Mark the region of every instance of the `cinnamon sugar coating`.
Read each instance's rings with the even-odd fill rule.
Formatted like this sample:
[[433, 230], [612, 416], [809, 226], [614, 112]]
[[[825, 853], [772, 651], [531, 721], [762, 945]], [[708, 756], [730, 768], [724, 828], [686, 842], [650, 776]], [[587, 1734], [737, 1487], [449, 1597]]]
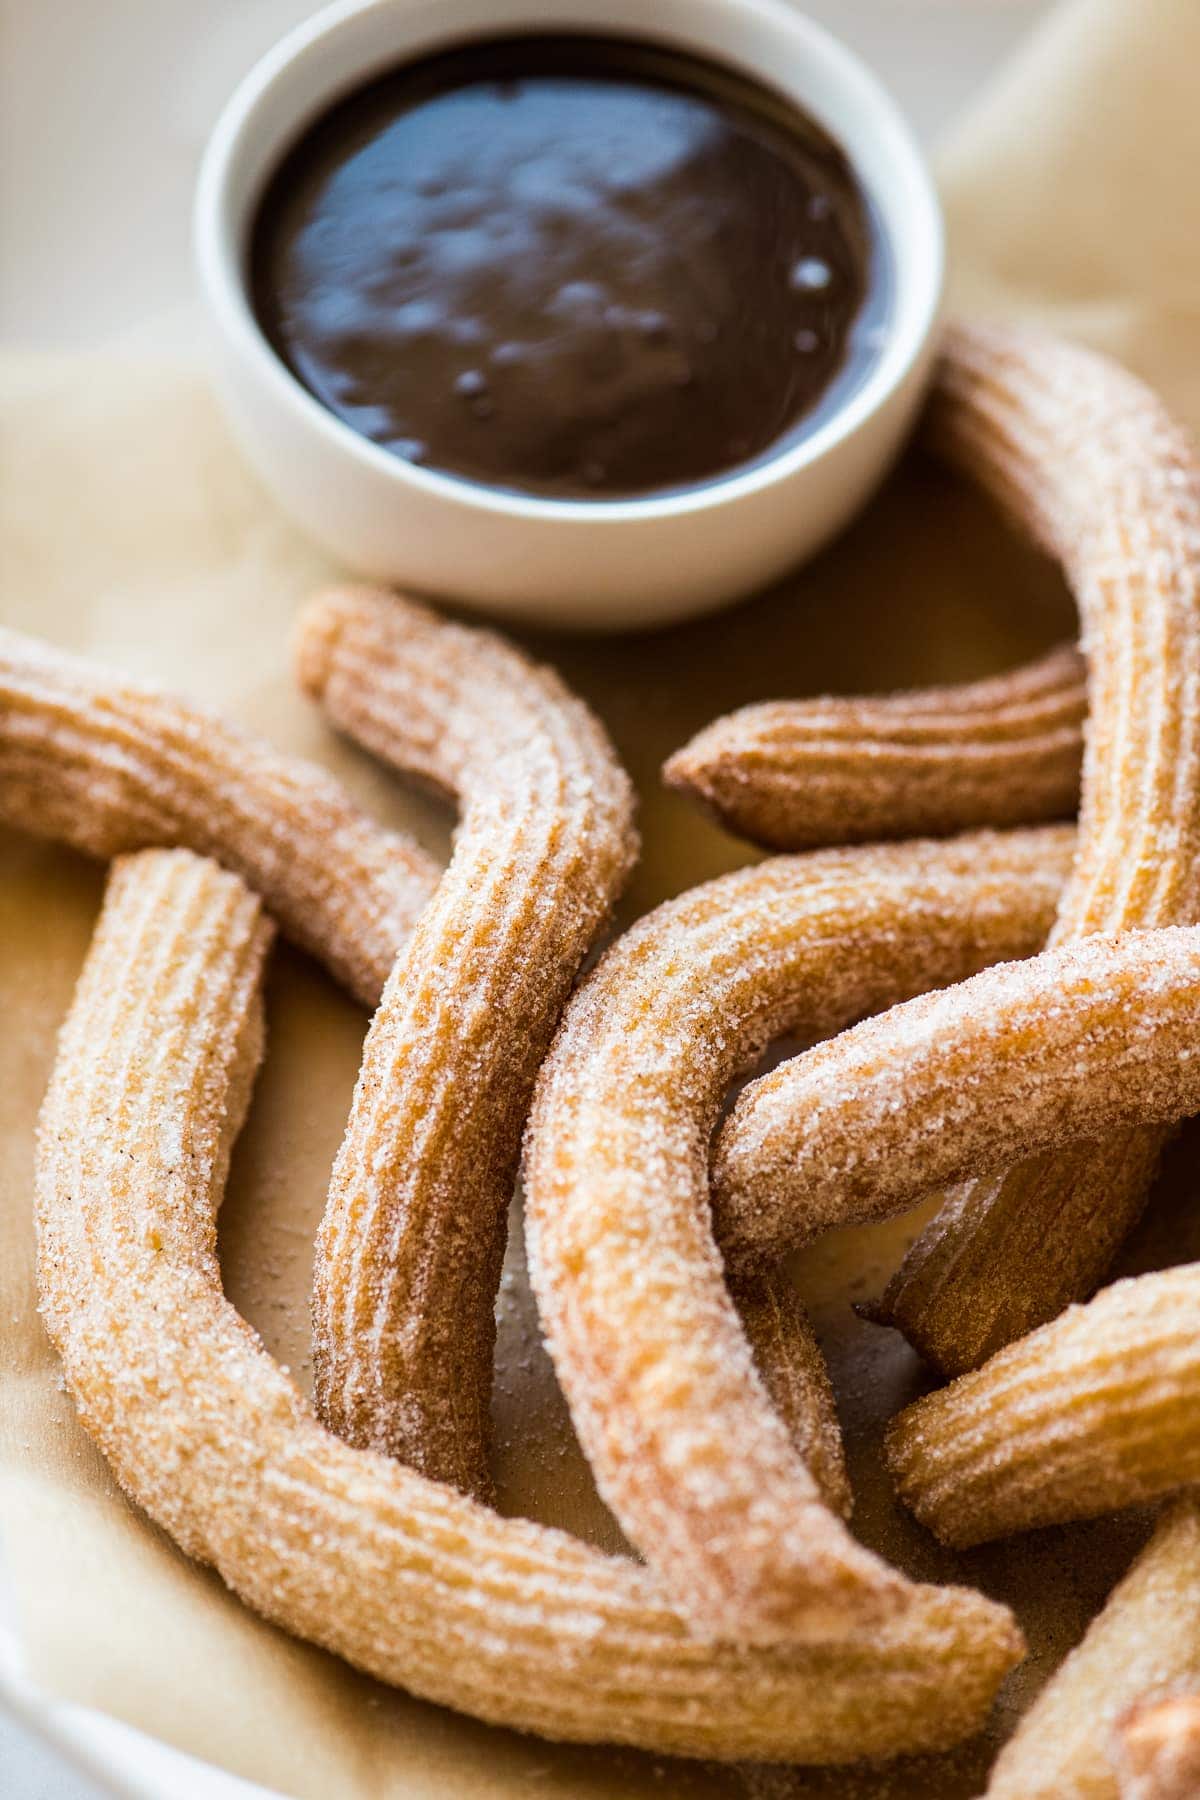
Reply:
[[[1200, 465], [1194, 444], [1147, 387], [1106, 358], [1059, 341], [1012, 329], [959, 326], [947, 338], [926, 431], [937, 450], [1005, 507], [1020, 527], [1061, 562], [1078, 604], [1089, 677], [1077, 862], [1053, 929], [1056, 944], [1093, 932], [1191, 923], [1200, 916]], [[961, 1372], [1093, 1290], [1141, 1209], [1164, 1141], [1161, 1130], [1132, 1129], [1062, 1154], [1026, 1161], [960, 1188], [918, 1239], [885, 1297], [883, 1313], [941, 1371]]]
[[[1089, 677], [1079, 860], [1056, 923], [1056, 942], [1096, 931], [1193, 922], [1200, 900], [1200, 471], [1194, 445], [1145, 386], [1110, 361], [1083, 349], [1012, 328], [958, 325], [946, 337], [925, 429], [930, 446], [1004, 507], [1019, 527], [1062, 563], [1078, 602]], [[667, 764], [667, 779], [696, 793], [732, 828], [771, 845], [952, 825], [979, 819], [1035, 817], [1069, 802], [1081, 709], [1078, 662], [1066, 650], [993, 683], [869, 699], [776, 703], [719, 719]], [[960, 1373], [1094, 1288], [1139, 1212], [1156, 1167], [1163, 1136], [1150, 1127], [1056, 1156], [1030, 1160], [958, 1188], [917, 1240], [884, 1298], [879, 1317], [901, 1328], [926, 1358], [946, 1373]], [[974, 805], [1012, 808], [975, 815]]]
[[322, 1418], [350, 1443], [381, 1449], [470, 1492], [488, 1493], [486, 1442], [494, 1340], [494, 1304], [522, 1129], [532, 1084], [581, 961], [603, 926], [636, 856], [632, 790], [600, 725], [555, 675], [492, 633], [453, 624], [393, 594], [347, 589], [316, 601], [300, 619], [296, 652], [300, 680], [334, 725], [385, 761], [460, 797], [461, 813], [450, 864], [395, 964], [366, 1038], [362, 1066], [318, 1237], [314, 1298], [315, 1389]]
[[[1118, 1722], [1109, 1754], [1117, 1777], [1119, 1800], [1195, 1800], [1200, 1791], [1200, 1691], [1137, 1705]], [[1193, 1624], [1194, 1635], [1200, 1636], [1200, 1624]], [[1189, 1674], [1196, 1680], [1195, 1668]]]
[[1108, 1513], [1200, 1482], [1200, 1341], [1196, 1329], [1200, 1297], [1200, 1264], [1195, 1263], [1118, 1281], [995, 1355], [988, 1363], [907, 1407], [891, 1422], [886, 1456], [899, 1493], [918, 1518], [945, 1542], [960, 1548], [1030, 1528]]
[[770, 1275], [730, 1284], [730, 1295], [751, 1352], [756, 1370], [798, 1456], [802, 1459], [824, 1504], [845, 1519], [850, 1516], [853, 1507], [835, 1398], [825, 1361], [800, 1297], [786, 1274]]
[[[1137, 1731], [1127, 1711], [1135, 1702], [1200, 1680], [1200, 1509], [1186, 1501], [1167, 1514], [1075, 1649], [1053, 1675], [998, 1756], [985, 1800], [1118, 1800], [1195, 1800], [1197, 1787], [1162, 1788], [1119, 1785], [1110, 1758], [1115, 1732]], [[1197, 1706], [1190, 1702], [1193, 1734], [1196, 1730]], [[1160, 1728], [1150, 1727], [1145, 1742], [1153, 1735], [1161, 1743]], [[1192, 1736], [1192, 1756], [1200, 1746], [1200, 1738]]]
[[[321, 768], [283, 755], [199, 709], [14, 632], [0, 629], [0, 818], [106, 859], [143, 845], [181, 843], [213, 855], [242, 874], [294, 936], [367, 1004], [376, 1004], [395, 954], [442, 871], [414, 845], [368, 820]], [[742, 1310], [765, 1380], [832, 1505], [847, 1511], [849, 1500], [832, 1392], [807, 1320], [790, 1284], [770, 1282], [747, 1292]]]
[[645, 917], [611, 947], [570, 1004], [539, 1081], [526, 1142], [527, 1227], [531, 1275], [552, 1357], [600, 1490], [626, 1531], [699, 1629], [740, 1641], [784, 1639], [843, 1629], [847, 1619], [905, 1615], [912, 1589], [852, 1541], [826, 1508], [763, 1390], [727, 1290], [708, 1215], [708, 1143], [728, 1081], [782, 1032], [826, 1033], [870, 1010], [1036, 946], [1052, 914], [1074, 841], [1070, 828], [1047, 829], [777, 859], [701, 886]]
[[714, 721], [672, 756], [662, 770], [667, 785], [691, 795], [732, 833], [771, 848], [786, 850], [1032, 823], [1071, 816], [1077, 803], [1086, 695], [1084, 665], [1077, 649], [1066, 646], [1007, 674], [971, 683], [867, 696], [833, 696], [749, 705]]
[[712, 1167], [715, 1232], [728, 1260], [740, 1270], [760, 1269], [832, 1226], [888, 1218], [916, 1204], [929, 1188], [1138, 1123], [1175, 1121], [1200, 1110], [1200, 926], [1079, 939], [1019, 963], [997, 965], [940, 992], [910, 1000], [775, 1068], [744, 1091], [721, 1135]]
[[0, 628], [0, 821], [104, 859], [145, 847], [180, 845], [222, 861], [261, 895], [286, 935], [316, 956], [364, 1005], [376, 1004], [397, 951], [438, 881], [439, 867], [412, 841], [369, 820], [327, 772], [236, 729], [215, 715], [14, 631]]
[[210, 1564], [255, 1611], [384, 1680], [489, 1721], [568, 1740], [608, 1740], [703, 1757], [836, 1762], [945, 1746], [976, 1730], [1022, 1643], [1005, 1610], [969, 1592], [919, 1588], [903, 1620], [821, 1647], [756, 1651], [706, 1643], [692, 1635], [644, 1568], [527, 1521], [510, 1520], [390, 1459], [334, 1438], [222, 1294], [214, 1228], [231, 1143], [247, 1100], [261, 1041], [260, 975], [268, 934], [258, 903], [237, 878], [183, 851], [146, 853], [118, 861], [66, 1026], [40, 1123], [37, 1186], [38, 1273], [42, 1312], [83, 1420], [126, 1492], [192, 1556]]

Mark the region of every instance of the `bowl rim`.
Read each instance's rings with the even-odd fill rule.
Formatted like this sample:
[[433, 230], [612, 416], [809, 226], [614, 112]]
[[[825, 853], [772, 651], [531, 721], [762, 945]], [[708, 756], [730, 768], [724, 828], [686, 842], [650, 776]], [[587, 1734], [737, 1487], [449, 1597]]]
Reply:
[[[192, 222], [194, 257], [202, 293], [218, 326], [245, 360], [253, 362], [299, 430], [317, 434], [329, 451], [404, 489], [487, 517], [543, 522], [630, 525], [720, 511], [791, 482], [857, 433], [904, 385], [927, 351], [941, 312], [945, 275], [945, 233], [940, 203], [921, 148], [901, 109], [873, 70], [834, 34], [783, 0], [705, 0], [706, 10], [753, 16], [793, 39], [798, 56], [807, 56], [871, 124], [881, 148], [902, 170], [904, 226], [918, 241], [911, 251], [897, 247], [896, 207], [871, 190], [851, 149], [851, 163], [877, 209], [893, 255], [897, 325], [862, 382], [812, 433], [765, 455], [743, 470], [662, 494], [589, 500], [538, 496], [493, 486], [407, 461], [364, 436], [326, 407], [294, 375], [265, 336], [253, 311], [244, 272], [244, 231], [262, 190], [240, 182], [240, 161], [271, 92], [301, 58], [372, 13], [403, 15], [416, 0], [335, 0], [281, 37], [246, 73], [226, 102], [207, 140], [196, 183]], [[594, 0], [594, 22], [574, 10], [561, 20], [535, 0], [511, 0], [497, 9], [494, 36], [542, 32], [642, 36], [724, 62], [729, 56], [705, 43], [699, 5], [696, 28], [662, 29], [652, 16], [643, 30], [606, 22], [602, 0]], [[451, 0], [443, 6], [444, 28], [394, 57], [392, 67], [487, 33], [465, 28]], [[298, 132], [349, 86], [334, 83], [295, 113]], [[388, 65], [381, 59], [364, 57], [361, 79]], [[748, 59], [744, 70], [770, 86], [771, 80]], [[527, 12], [526, 25], [510, 14]], [[795, 100], [781, 81], [778, 90]]]

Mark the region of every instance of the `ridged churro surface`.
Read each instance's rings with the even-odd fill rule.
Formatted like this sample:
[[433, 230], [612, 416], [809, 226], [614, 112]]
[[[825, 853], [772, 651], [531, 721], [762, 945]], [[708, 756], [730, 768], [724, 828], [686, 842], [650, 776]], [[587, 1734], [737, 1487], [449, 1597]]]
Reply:
[[390, 1459], [334, 1438], [221, 1293], [214, 1226], [230, 1143], [244, 1108], [261, 1039], [259, 976], [268, 933], [257, 902], [237, 878], [183, 851], [147, 853], [118, 862], [61, 1042], [39, 1129], [37, 1204], [41, 1308], [83, 1420], [126, 1490], [191, 1555], [209, 1563], [256, 1611], [385, 1680], [492, 1721], [566, 1740], [609, 1740], [707, 1757], [831, 1762], [949, 1744], [980, 1726], [999, 1680], [1021, 1651], [1006, 1610], [966, 1591], [917, 1588], [904, 1619], [832, 1645], [756, 1652], [707, 1644], [690, 1634], [645, 1570], [543, 1526], [508, 1519]]
[[[1092, 932], [1193, 922], [1200, 906], [1200, 463], [1193, 443], [1148, 388], [1106, 358], [1056, 340], [1010, 329], [959, 326], [947, 338], [928, 422], [928, 435], [941, 453], [1000, 502], [1026, 532], [1061, 562], [1079, 607], [1089, 680], [1078, 859], [1055, 925], [1057, 943]], [[971, 1366], [1094, 1288], [1139, 1212], [1158, 1159], [1163, 1134], [1151, 1127], [1057, 1156], [1037, 1159], [959, 1190], [917, 1241], [885, 1297], [884, 1312], [937, 1367], [951, 1374]]]
[[[440, 873], [414, 844], [371, 823], [320, 768], [286, 756], [168, 694], [160, 693], [16, 633], [0, 629], [0, 817], [105, 859], [142, 844], [192, 844], [239, 871], [302, 942], [364, 1001], [376, 1003], [396, 953]], [[747, 1288], [741, 1311], [770, 1391], [833, 1505], [847, 1511], [849, 1499], [832, 1391], [806, 1317], [789, 1284], [775, 1281]]]
[[785, 850], [1022, 824], [1068, 817], [1077, 803], [1086, 695], [1083, 661], [1074, 646], [1062, 646], [1045, 657], [1004, 675], [966, 684], [866, 696], [835, 696], [749, 705], [714, 721], [669, 759], [662, 773], [668, 785], [695, 797], [731, 832], [764, 846]]
[[1200, 926], [1080, 938], [1023, 962], [995, 966], [947, 989], [910, 1000], [773, 1069], [744, 1092], [721, 1135], [714, 1161], [714, 1217], [718, 1241], [736, 1268], [760, 1269], [832, 1226], [883, 1219], [914, 1205], [930, 1187], [1149, 1120], [1171, 1122], [1200, 1110]]
[[756, 1375], [724, 1281], [708, 1218], [708, 1142], [728, 1080], [781, 1031], [827, 1032], [871, 1009], [1037, 945], [1074, 842], [1069, 827], [782, 858], [710, 882], [649, 914], [611, 948], [574, 998], [541, 1075], [526, 1143], [527, 1226], [531, 1275], [551, 1353], [601, 1492], [632, 1539], [698, 1625], [736, 1640], [787, 1638], [905, 1604], [905, 1584], [849, 1540], [820, 1501]]
[[[1110, 1750], [1120, 1800], [1195, 1800], [1200, 1791], [1200, 1691], [1137, 1705], [1118, 1722]], [[1193, 1668], [1190, 1678], [1197, 1679]]]
[[440, 870], [414, 842], [369, 820], [325, 770], [293, 757], [189, 704], [13, 631], [0, 628], [0, 820], [104, 859], [144, 847], [179, 845], [219, 859], [259, 892], [286, 934], [319, 958], [364, 1004], [376, 1004], [397, 952], [436, 885]]
[[397, 961], [366, 1039], [362, 1066], [318, 1239], [313, 1311], [316, 1389], [322, 1417], [350, 1442], [382, 1449], [469, 1491], [487, 1493], [486, 1430], [504, 1227], [530, 1089], [579, 965], [606, 920], [636, 854], [631, 787], [598, 721], [554, 674], [491, 633], [459, 626], [388, 593], [346, 589], [315, 602], [301, 618], [296, 648], [300, 679], [333, 724], [385, 761], [460, 797], [461, 815], [449, 867]]
[[945, 1542], [961, 1547], [1046, 1524], [1101, 1515], [1200, 1482], [1200, 1340], [1195, 1329], [1200, 1299], [1200, 1264], [1195, 1263], [1117, 1282], [997, 1354], [982, 1367], [916, 1402], [897, 1416], [888, 1433], [888, 1460], [900, 1494], [918, 1517]]
[[843, 1517], [849, 1517], [853, 1507], [834, 1395], [825, 1361], [800, 1298], [785, 1272], [730, 1285], [730, 1293], [757, 1372], [798, 1456], [802, 1459], [825, 1506]]
[[[1075, 1649], [1054, 1674], [999, 1755], [985, 1800], [1115, 1800], [1144, 1792], [1118, 1784], [1110, 1756], [1115, 1728], [1134, 1703], [1200, 1679], [1200, 1509], [1187, 1501], [1167, 1515]], [[1179, 1790], [1172, 1800], [1195, 1800], [1195, 1788]], [[1144, 1799], [1167, 1800], [1151, 1788]]]

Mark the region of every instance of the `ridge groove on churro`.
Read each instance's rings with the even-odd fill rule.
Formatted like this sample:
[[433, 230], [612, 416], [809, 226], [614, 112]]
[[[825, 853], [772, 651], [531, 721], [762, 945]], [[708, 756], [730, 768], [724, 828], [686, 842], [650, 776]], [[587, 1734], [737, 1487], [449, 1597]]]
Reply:
[[799, 1295], [785, 1272], [753, 1281], [730, 1283], [730, 1295], [751, 1351], [755, 1368], [786, 1430], [792, 1447], [806, 1466], [825, 1505], [843, 1518], [849, 1518], [853, 1505], [834, 1393], [824, 1358]]
[[[1149, 1543], [1117, 1585], [1081, 1642], [1060, 1665], [999, 1754], [985, 1800], [1093, 1800], [1118, 1794], [1111, 1759], [1114, 1730], [1132, 1705], [1200, 1680], [1200, 1511], [1194, 1501], [1180, 1503], [1160, 1521]], [[1180, 1788], [1174, 1800], [1195, 1800], [1196, 1788]]]
[[939, 1538], [960, 1548], [1030, 1528], [1095, 1516], [1159, 1498], [1200, 1480], [1200, 1262], [1116, 1282], [995, 1355], [989, 1362], [904, 1409], [890, 1425], [887, 1443], [888, 1462], [902, 1499]]
[[727, 830], [758, 844], [784, 850], [1033, 823], [1071, 816], [1077, 803], [1086, 695], [1084, 664], [1076, 647], [1066, 645], [1009, 673], [972, 683], [865, 696], [836, 696], [752, 704], [712, 722], [666, 762], [663, 780], [703, 804]]
[[1023, 962], [995, 966], [945, 990], [910, 1000], [782, 1064], [744, 1090], [721, 1135], [714, 1160], [713, 1197], [716, 1234], [726, 1256], [738, 1269], [757, 1270], [835, 1225], [884, 1219], [915, 1205], [929, 1188], [1113, 1130], [1152, 1121], [1173, 1122], [1200, 1109], [1200, 926], [1082, 938]]
[[[947, 337], [927, 426], [932, 446], [1000, 503], [1039, 545], [1060, 560], [1079, 607], [1089, 679], [1078, 858], [1055, 924], [1055, 943], [1097, 931], [1193, 923], [1200, 915], [1200, 463], [1193, 443], [1144, 384], [1102, 356], [1035, 334], [1002, 328], [958, 327]], [[886, 1295], [881, 1313], [947, 1374], [962, 1371], [1094, 1289], [1142, 1207], [1164, 1137], [1152, 1127], [1017, 1166], [958, 1191], [917, 1241]]]
[[461, 814], [450, 865], [395, 965], [366, 1039], [362, 1067], [319, 1234], [314, 1299], [316, 1389], [322, 1417], [348, 1441], [386, 1450], [470, 1491], [487, 1493], [486, 1437], [494, 1339], [494, 1304], [522, 1127], [532, 1083], [581, 960], [603, 925], [636, 855], [632, 790], [599, 723], [554, 675], [490, 632], [458, 626], [391, 594], [349, 589], [313, 603], [301, 620], [296, 652], [300, 678], [334, 725], [387, 762], [460, 796]]
[[1021, 1653], [1021, 1638], [1005, 1609], [967, 1591], [920, 1588], [904, 1617], [864, 1637], [814, 1647], [752, 1652], [694, 1638], [645, 1569], [529, 1521], [509, 1520], [392, 1460], [334, 1438], [221, 1292], [215, 1222], [229, 1148], [247, 1099], [261, 1040], [260, 971], [268, 933], [257, 902], [236, 877], [179, 850], [146, 853], [117, 862], [60, 1046], [39, 1129], [37, 1188], [38, 1274], [42, 1313], [83, 1420], [126, 1492], [190, 1554], [212, 1564], [240, 1597], [274, 1623], [341, 1655], [374, 1676], [492, 1722], [567, 1740], [620, 1742], [702, 1757], [838, 1762], [946, 1746], [980, 1728], [999, 1680]]
[[743, 1642], [817, 1635], [907, 1604], [906, 1583], [850, 1539], [823, 1505], [757, 1377], [725, 1283], [708, 1217], [708, 1143], [727, 1084], [774, 1037], [789, 1029], [820, 1035], [876, 1007], [1035, 947], [1049, 922], [1075, 838], [1069, 827], [780, 858], [700, 886], [644, 918], [611, 947], [574, 997], [540, 1076], [526, 1141], [526, 1201], [530, 1270], [551, 1355], [600, 1490], [625, 1530], [699, 1628]]
[[104, 859], [145, 847], [181, 845], [218, 858], [260, 893], [284, 932], [326, 964], [361, 1002], [376, 1004], [396, 954], [439, 878], [439, 867], [414, 842], [369, 820], [327, 772], [270, 745], [185, 702], [0, 627], [0, 821]]

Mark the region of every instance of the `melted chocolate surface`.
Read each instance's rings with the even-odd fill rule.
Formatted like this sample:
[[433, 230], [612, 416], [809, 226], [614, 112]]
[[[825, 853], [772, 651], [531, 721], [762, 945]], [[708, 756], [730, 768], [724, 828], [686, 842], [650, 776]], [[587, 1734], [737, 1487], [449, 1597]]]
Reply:
[[670, 491], [719, 479], [809, 432], [841, 405], [877, 356], [888, 309], [885, 253], [871, 209], [842, 150], [806, 115], [765, 87], [719, 65], [646, 43], [572, 36], [485, 40], [399, 67], [340, 100], [299, 138], [267, 185], [250, 239], [249, 272], [254, 309], [270, 342], [303, 385], [357, 432], [412, 462], [494, 486], [558, 498], [612, 499]]

